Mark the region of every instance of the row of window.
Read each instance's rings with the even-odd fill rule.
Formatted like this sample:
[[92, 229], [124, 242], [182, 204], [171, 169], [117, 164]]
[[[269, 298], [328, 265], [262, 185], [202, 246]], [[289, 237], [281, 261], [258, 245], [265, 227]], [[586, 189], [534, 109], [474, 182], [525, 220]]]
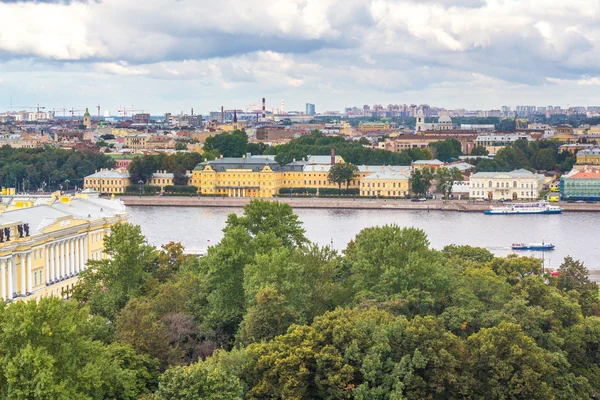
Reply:
[[[520, 194], [521, 197], [533, 197], [538, 195], [536, 193], [534, 196], [534, 192], [528, 191], [521, 191]], [[482, 196], [489, 195], [489, 192], [481, 191], [473, 191], [473, 196]]]
[[96, 232], [91, 235], [92, 243], [100, 241], [104, 240], [103, 239], [103, 233], [101, 232]]
[[372, 190], [374, 191], [363, 191], [362, 190], [361, 195], [371, 196], [375, 196], [375, 195], [379, 196], [396, 197], [403, 196], [407, 196], [408, 193], [405, 191], [386, 191], [376, 190], [378, 191]]
[[[496, 182], [496, 187], [509, 188], [511, 183], [507, 182]], [[474, 182], [472, 187], [479, 188], [484, 188], [485, 184], [482, 182]], [[535, 184], [531, 183], [521, 183], [521, 188], [533, 188]], [[518, 184], [516, 180], [512, 182], [512, 188], [517, 188]], [[488, 187], [491, 188], [493, 187], [493, 183], [492, 181], [488, 181]]]
[[[402, 187], [402, 183], [398, 183], [394, 182], [392, 184], [386, 185], [386, 183], [377, 182], [377, 186], [376, 187], [391, 187], [395, 188], [398, 187], [398, 188]], [[366, 186], [367, 188], [371, 187], [371, 183], [367, 181]], [[365, 186], [365, 182], [362, 182], [362, 187], [364, 188]], [[372, 186], [375, 187], [375, 182], [374, 181]]]
[[101, 179], [86, 179], [85, 185], [89, 185], [101, 185], [99, 184], [106, 185], [122, 185], [124, 182], [126, 178], [122, 178], [124, 179], [111, 179], [107, 180]]

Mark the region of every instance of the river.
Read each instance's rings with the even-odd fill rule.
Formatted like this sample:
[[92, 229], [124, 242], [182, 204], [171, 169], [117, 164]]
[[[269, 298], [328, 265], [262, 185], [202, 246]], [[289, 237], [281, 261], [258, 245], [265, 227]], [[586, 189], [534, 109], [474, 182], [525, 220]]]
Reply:
[[[560, 215], [527, 215], [487, 216], [482, 213], [427, 211], [320, 209], [295, 209], [303, 223], [308, 238], [322, 245], [332, 244], [335, 249], [342, 250], [363, 228], [390, 224], [423, 229], [427, 234], [432, 247], [439, 249], [449, 244], [467, 245], [483, 247], [500, 256], [512, 253], [510, 246], [513, 242], [529, 243], [546, 241], [556, 245], [556, 250], [544, 253], [546, 267], [557, 268], [565, 257], [569, 255], [584, 262], [589, 269], [600, 269], [600, 226], [598, 213], [571, 212]], [[199, 250], [219, 242], [228, 213], [242, 213], [242, 208], [160, 207], [144, 207], [128, 206], [130, 222], [140, 225], [149, 242], [157, 246], [172, 241], [180, 241], [187, 248]], [[519, 254], [542, 257], [542, 252], [519, 252]]]

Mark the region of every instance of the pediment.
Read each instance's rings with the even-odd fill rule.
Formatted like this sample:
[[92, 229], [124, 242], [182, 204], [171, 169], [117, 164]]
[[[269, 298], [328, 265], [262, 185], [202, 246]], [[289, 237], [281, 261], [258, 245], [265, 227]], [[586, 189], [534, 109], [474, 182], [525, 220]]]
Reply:
[[50, 219], [46, 219], [42, 221], [38, 227], [38, 230], [46, 234], [57, 232], [62, 230], [76, 227], [85, 226], [88, 224], [88, 221], [84, 219], [80, 219], [72, 217], [64, 217], [66, 218]]

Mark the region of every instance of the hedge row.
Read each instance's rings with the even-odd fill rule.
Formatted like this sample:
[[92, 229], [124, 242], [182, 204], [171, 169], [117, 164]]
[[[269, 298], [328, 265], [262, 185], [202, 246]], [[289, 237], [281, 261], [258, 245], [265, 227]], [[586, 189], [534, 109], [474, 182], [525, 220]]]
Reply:
[[289, 195], [290, 193], [294, 194], [303, 195], [316, 195], [318, 189], [314, 188], [300, 187], [302, 188], [280, 188], [278, 192], [282, 195]]
[[168, 185], [170, 186], [165, 186], [165, 192], [170, 193], [184, 193], [189, 194], [196, 193], [199, 189], [195, 186], [181, 185]]
[[[315, 195], [319, 194], [319, 196], [338, 196], [340, 192], [337, 188], [315, 188], [301, 187], [299, 188], [280, 188], [279, 193], [282, 196], [291, 194], [294, 195]], [[356, 196], [360, 195], [360, 188], [351, 188], [349, 189], [342, 189], [340, 194], [343, 196]]]
[[336, 188], [322, 188], [320, 189], [319, 190], [319, 195], [324, 196], [331, 196], [335, 195], [336, 196], [340, 194], [340, 192], [342, 196], [356, 196], [360, 195], [360, 189], [356, 188], [342, 189], [341, 192]]
[[[144, 194], [151, 194], [158, 193], [161, 191], [161, 187], [158, 186], [142, 185], [142, 189]], [[126, 187], [126, 193], [133, 193], [138, 194], [140, 189], [140, 185], [130, 185]]]

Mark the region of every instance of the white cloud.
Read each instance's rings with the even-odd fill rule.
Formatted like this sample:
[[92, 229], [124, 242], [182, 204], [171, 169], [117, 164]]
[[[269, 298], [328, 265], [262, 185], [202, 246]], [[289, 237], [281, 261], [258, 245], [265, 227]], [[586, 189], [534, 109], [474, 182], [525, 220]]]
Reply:
[[[15, 60], [24, 64], [30, 73], [41, 73], [40, 80], [46, 79], [46, 89], [55, 87], [48, 81], [70, 74], [95, 74], [97, 79], [123, 77], [144, 93], [164, 87], [183, 93], [197, 83], [210, 98], [222, 92], [229, 96], [260, 97], [262, 92], [295, 98], [302, 105], [301, 97], [317, 92], [323, 92], [322, 100], [333, 108], [367, 101], [350, 95], [388, 98], [395, 102], [415, 102], [406, 95], [417, 93], [427, 102], [439, 104], [435, 96], [455, 90], [454, 101], [499, 107], [493, 96], [470, 98], [493, 87], [511, 87], [514, 104], [537, 90], [541, 93], [557, 84], [589, 92], [599, 85], [600, 68], [597, 61], [600, 56], [600, 3], [586, 0], [455, 0], [277, 0], [222, 0], [218, 2], [190, 0], [104, 0], [100, 2], [40, 3], [32, 2], [12, 3], [0, 2], [0, 67], [5, 83], [10, 80], [12, 86], [29, 86], [21, 77], [23, 70], [16, 67]], [[141, 79], [172, 82], [151, 85]], [[461, 92], [467, 86], [472, 93]]]
[[131, 66], [126, 62], [122, 61], [118, 63], [96, 63], [95, 67], [98, 71], [118, 75], [145, 75], [150, 72], [146, 69], [138, 67]]

